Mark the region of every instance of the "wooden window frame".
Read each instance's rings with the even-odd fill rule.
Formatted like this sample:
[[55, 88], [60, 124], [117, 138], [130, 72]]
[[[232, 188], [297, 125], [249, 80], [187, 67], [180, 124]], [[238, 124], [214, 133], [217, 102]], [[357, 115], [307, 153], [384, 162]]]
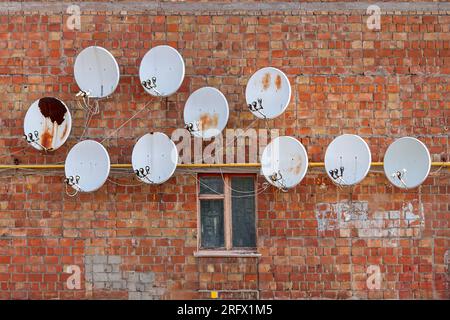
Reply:
[[[231, 186], [231, 179], [237, 177], [250, 177], [254, 180], [255, 222], [255, 228], [256, 244], [257, 242], [257, 179], [255, 174], [249, 173], [202, 173], [197, 175], [197, 251], [193, 254], [198, 257], [258, 257], [261, 255], [257, 253], [257, 247], [245, 248], [233, 248], [232, 237], [232, 202], [231, 191], [227, 186]], [[224, 200], [224, 241], [225, 247], [210, 249], [201, 247], [201, 210], [200, 201], [203, 200]], [[223, 194], [219, 195], [215, 194], [200, 194], [200, 177], [216, 177], [223, 178], [224, 182], [224, 189]]]

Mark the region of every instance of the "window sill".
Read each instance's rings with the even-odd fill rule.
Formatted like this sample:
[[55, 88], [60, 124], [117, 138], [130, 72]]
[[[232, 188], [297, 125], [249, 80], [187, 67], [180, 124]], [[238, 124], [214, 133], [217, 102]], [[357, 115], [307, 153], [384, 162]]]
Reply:
[[194, 257], [200, 257], [198, 258], [207, 257], [231, 257], [246, 258], [246, 257], [250, 258], [261, 257], [261, 254], [255, 251], [249, 251], [229, 250], [231, 251], [223, 250], [200, 250], [195, 252], [194, 253]]

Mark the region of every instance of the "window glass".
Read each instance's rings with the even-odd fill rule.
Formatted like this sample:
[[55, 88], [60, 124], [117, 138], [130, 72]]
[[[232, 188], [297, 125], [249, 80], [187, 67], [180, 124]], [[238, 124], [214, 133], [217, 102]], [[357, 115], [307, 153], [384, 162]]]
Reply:
[[224, 206], [223, 200], [200, 200], [201, 213], [201, 248], [222, 248], [225, 246], [224, 239]]
[[239, 248], [240, 247], [256, 247], [255, 205], [254, 180], [252, 177], [235, 177], [231, 178], [232, 196], [231, 202], [232, 204], [232, 239], [233, 247]]
[[212, 177], [206, 176], [204, 177], [200, 177], [200, 194], [223, 194], [224, 188], [222, 177]]

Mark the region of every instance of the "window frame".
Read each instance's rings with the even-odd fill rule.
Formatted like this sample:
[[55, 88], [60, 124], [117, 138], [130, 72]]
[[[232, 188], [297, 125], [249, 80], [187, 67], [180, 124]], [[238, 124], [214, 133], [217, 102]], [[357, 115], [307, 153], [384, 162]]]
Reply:
[[[258, 210], [257, 203], [257, 178], [256, 174], [250, 173], [199, 173], [197, 176], [197, 185], [196, 189], [197, 195], [197, 252], [194, 253], [195, 256], [261, 256], [257, 252], [257, 242], [258, 238], [257, 225]], [[256, 247], [244, 247], [234, 248], [232, 240], [233, 233], [232, 226], [232, 199], [231, 195], [232, 191], [226, 187], [231, 185], [231, 179], [237, 177], [251, 177], [254, 183], [255, 221], [255, 240]], [[225, 247], [221, 248], [201, 248], [201, 208], [200, 201], [202, 200], [224, 200], [224, 241]], [[200, 178], [205, 177], [217, 177], [222, 178], [222, 175], [224, 180], [224, 191], [222, 195], [212, 194], [200, 194]]]

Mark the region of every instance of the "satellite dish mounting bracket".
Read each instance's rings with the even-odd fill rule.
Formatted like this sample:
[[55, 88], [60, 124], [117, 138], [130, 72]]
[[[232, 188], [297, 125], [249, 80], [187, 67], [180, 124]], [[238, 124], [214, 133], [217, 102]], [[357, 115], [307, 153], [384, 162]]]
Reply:
[[39, 135], [38, 131], [34, 131], [33, 133], [24, 134], [24, 138], [27, 142], [28, 143], [33, 143], [37, 141], [38, 141], [39, 137]]
[[66, 177], [64, 180], [67, 185], [72, 186], [78, 186], [78, 184], [80, 180], [80, 176], [76, 175], [75, 177], [73, 176]]
[[276, 172], [274, 172], [270, 177], [270, 178], [274, 183], [278, 183], [280, 185], [280, 189], [284, 192], [287, 192], [288, 190], [284, 183], [283, 177], [280, 171]]
[[144, 179], [148, 180], [150, 183], [154, 183], [148, 177], [150, 173], [150, 166], [145, 166], [145, 168], [140, 167], [142, 168], [137, 169], [134, 171], [137, 177], [141, 179], [141, 180]]
[[80, 97], [80, 96], [84, 98], [89, 97], [91, 95], [90, 91], [86, 91], [80, 90], [76, 95], [76, 97]]
[[185, 129], [189, 131], [190, 133], [199, 131], [199, 126], [197, 122], [194, 126], [194, 123], [189, 123], [185, 125]]
[[53, 148], [47, 148], [42, 145], [38, 142], [39, 140], [39, 132], [35, 130], [33, 133], [24, 134], [24, 136], [23, 136], [27, 143], [31, 144], [33, 143], [37, 145], [42, 148], [45, 152], [53, 150]]
[[406, 189], [408, 187], [403, 179], [407, 171], [405, 168], [397, 171], [392, 174], [393, 179], [394, 178], [397, 178], [402, 184]]
[[347, 184], [343, 178], [344, 168], [342, 165], [341, 167], [330, 170], [329, 172], [331, 176], [338, 185], [341, 185], [341, 183]]
[[92, 113], [93, 114], [98, 114], [99, 112], [99, 107], [98, 100], [94, 100], [94, 106], [90, 104], [91, 92], [89, 90], [87, 91], [80, 90], [76, 95], [76, 97], [81, 97], [83, 101], [83, 104], [80, 104], [79, 100], [78, 103], [82, 108]]
[[149, 90], [153, 90], [158, 96], [161, 96], [161, 93], [156, 89], [157, 87], [157, 83], [156, 85], [157, 80], [154, 76], [149, 79], [142, 81], [141, 83], [143, 87]]
[[248, 104], [248, 106], [249, 110], [253, 112], [257, 112], [263, 116], [265, 119], [266, 117], [260, 110], [264, 109], [262, 103], [262, 99], [260, 98], [256, 99], [258, 100], [251, 102], [253, 103]]
[[[80, 176], [76, 175], [77, 176], [70, 176], [65, 178], [64, 180], [66, 187], [66, 194], [71, 197], [76, 196], [78, 192], [79, 191], [83, 191], [78, 184], [80, 180]], [[75, 185], [75, 192], [71, 194], [71, 193], [68, 192], [68, 186], [74, 187]]]
[[344, 167], [342, 165], [339, 169], [335, 168], [335, 169], [329, 171], [330, 174], [332, 178], [336, 180], [340, 178], [341, 179], [342, 179], [344, 171]]

